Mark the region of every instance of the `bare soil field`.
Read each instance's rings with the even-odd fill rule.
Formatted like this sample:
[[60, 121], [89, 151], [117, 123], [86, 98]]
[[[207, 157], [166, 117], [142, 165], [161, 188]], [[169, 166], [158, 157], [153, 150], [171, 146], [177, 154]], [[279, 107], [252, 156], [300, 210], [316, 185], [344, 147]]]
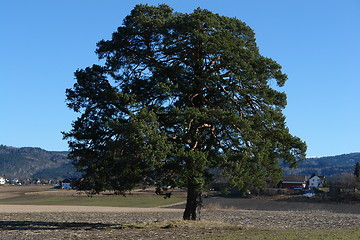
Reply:
[[[202, 222], [195, 224], [181, 221], [183, 205], [159, 208], [125, 208], [103, 207], [53, 206], [18, 206], [4, 205], [0, 206], [0, 239], [132, 239], [221, 239], [225, 235], [232, 232], [240, 234], [238, 239], [254, 239], [247, 236], [240, 235], [251, 232], [251, 228], [274, 232], [295, 229], [312, 230], [324, 229], [328, 231], [338, 228], [355, 230], [356, 239], [360, 239], [360, 219], [359, 204], [329, 204], [313, 202], [308, 199], [290, 199], [284, 198], [272, 199], [206, 198], [204, 208], [201, 215]], [[27, 189], [11, 188], [0, 188], [0, 197], [12, 196], [16, 194], [31, 194], [45, 191], [56, 192], [45, 188], [31, 188]]]
[[313, 198], [306, 198], [302, 196], [281, 196], [277, 198], [270, 197], [254, 198], [210, 198], [204, 199], [205, 208], [231, 209], [251, 210], [272, 211], [305, 211], [310, 212], [323, 211], [331, 213], [339, 213], [360, 214], [360, 202], [354, 203], [339, 203], [322, 201], [321, 199]]
[[182, 215], [181, 211], [175, 212], [96, 212], [92, 211], [86, 212], [42, 212], [20, 213], [0, 213], [0, 239], [7, 239], [199, 239], [221, 237], [229, 232], [236, 231], [256, 229], [279, 231], [293, 229], [311, 229], [315, 230], [322, 229], [347, 228], [358, 231], [358, 235], [360, 239], [360, 216], [356, 214], [345, 214], [325, 212], [309, 212], [242, 210], [203, 210], [201, 224], [188, 224], [180, 220]]

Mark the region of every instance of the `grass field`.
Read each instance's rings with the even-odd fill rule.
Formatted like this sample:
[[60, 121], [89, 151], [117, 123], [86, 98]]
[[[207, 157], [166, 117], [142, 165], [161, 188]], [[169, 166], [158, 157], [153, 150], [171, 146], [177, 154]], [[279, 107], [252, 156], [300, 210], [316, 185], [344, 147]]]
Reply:
[[173, 196], [170, 198], [165, 199], [161, 196], [130, 196], [96, 196], [92, 197], [82, 196], [68, 196], [26, 195], [3, 199], [0, 199], [0, 204], [23, 205], [56, 205], [89, 206], [95, 206], [118, 207], [144, 207], [142, 208], [156, 207], [178, 203], [185, 201], [185, 196]]

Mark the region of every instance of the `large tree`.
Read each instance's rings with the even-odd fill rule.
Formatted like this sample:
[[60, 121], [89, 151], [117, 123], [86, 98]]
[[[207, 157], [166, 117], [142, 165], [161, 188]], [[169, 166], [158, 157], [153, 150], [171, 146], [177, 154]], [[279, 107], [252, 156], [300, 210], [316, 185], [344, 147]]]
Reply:
[[[241, 189], [262, 185], [268, 180], [277, 180], [281, 175], [280, 160], [294, 166], [305, 157], [306, 144], [298, 138], [291, 135], [285, 123], [285, 118], [282, 112], [286, 104], [286, 94], [277, 90], [284, 85], [287, 77], [281, 70], [281, 66], [273, 60], [261, 55], [255, 41], [254, 32], [242, 21], [212, 13], [208, 10], [198, 9], [189, 14], [174, 12], [168, 5], [151, 6], [138, 4], [125, 19], [123, 23], [112, 36], [111, 40], [98, 42], [96, 52], [100, 58], [105, 60], [103, 66], [95, 65], [75, 72], [76, 82], [72, 88], [67, 90], [67, 105], [80, 115], [73, 123], [71, 131], [63, 134], [68, 141], [75, 166], [84, 174], [84, 188], [98, 192], [108, 189], [124, 193], [141, 184], [164, 186], [187, 188], [187, 203], [183, 218], [197, 220], [197, 208], [201, 206], [201, 195], [207, 184], [213, 180], [214, 169], [223, 174], [232, 186]], [[276, 83], [277, 89], [270, 87]]]

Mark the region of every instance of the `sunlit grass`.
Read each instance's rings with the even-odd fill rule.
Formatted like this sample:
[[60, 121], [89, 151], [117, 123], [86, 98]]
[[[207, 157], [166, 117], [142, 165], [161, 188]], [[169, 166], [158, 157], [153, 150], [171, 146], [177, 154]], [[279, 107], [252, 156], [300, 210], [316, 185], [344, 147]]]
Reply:
[[178, 203], [183, 202], [186, 198], [183, 196], [173, 196], [170, 198], [165, 199], [161, 196], [134, 196], [130, 195], [125, 197], [123, 196], [96, 196], [92, 197], [82, 196], [57, 196], [35, 195], [25, 195], [4, 199], [0, 199], [0, 204], [28, 205], [52, 205], [93, 206], [123, 207], [156, 207]]

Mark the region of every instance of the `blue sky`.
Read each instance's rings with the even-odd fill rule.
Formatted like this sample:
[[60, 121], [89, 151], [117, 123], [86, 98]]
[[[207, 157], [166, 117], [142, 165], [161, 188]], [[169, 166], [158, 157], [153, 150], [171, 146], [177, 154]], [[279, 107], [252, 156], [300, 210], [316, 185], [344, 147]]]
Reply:
[[258, 45], [262, 54], [275, 60], [283, 66], [283, 70], [289, 78], [283, 90], [288, 94], [288, 105], [284, 112], [290, 132], [308, 143], [308, 156], [328, 156], [356, 152], [360, 152], [360, 94], [359, 67], [360, 46], [360, 0], [316, 0], [290, 1], [286, 0], [262, 1], [223, 0], [141, 1], [129, 1], [107, 0], [103, 1], [85, 0], [64, 0], [60, 1], [38, 0], [0, 1], [0, 87], [0, 144], [17, 147], [31, 146], [43, 148], [47, 150], [67, 150], [67, 143], [62, 138], [61, 131], [68, 131], [76, 115], [67, 108], [65, 102], [65, 89], [72, 87], [75, 81], [73, 74], [76, 69], [85, 67], [99, 62], [95, 53], [96, 43], [102, 39], [108, 39], [135, 5], [139, 3], [154, 5], [165, 3], [173, 7], [175, 11], [190, 12], [199, 7], [230, 17], [235, 17], [245, 22], [255, 31]]

